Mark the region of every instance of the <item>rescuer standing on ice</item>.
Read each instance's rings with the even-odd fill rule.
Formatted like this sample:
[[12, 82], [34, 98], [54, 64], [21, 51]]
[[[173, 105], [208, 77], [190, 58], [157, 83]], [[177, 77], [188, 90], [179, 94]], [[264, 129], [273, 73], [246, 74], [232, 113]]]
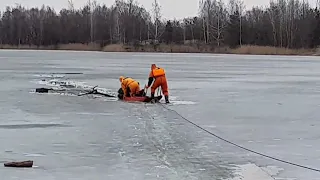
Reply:
[[165, 70], [162, 68], [158, 67], [154, 64], [152, 64], [151, 67], [151, 72], [150, 70], [148, 85], [146, 85], [147, 90], [148, 89], [154, 80], [153, 86], [152, 84], [151, 89], [151, 98], [154, 99], [154, 95], [157, 88], [160, 87], [161, 87], [163, 95], [164, 93], [166, 103], [169, 103], [169, 99], [168, 88], [167, 80], [165, 74]]

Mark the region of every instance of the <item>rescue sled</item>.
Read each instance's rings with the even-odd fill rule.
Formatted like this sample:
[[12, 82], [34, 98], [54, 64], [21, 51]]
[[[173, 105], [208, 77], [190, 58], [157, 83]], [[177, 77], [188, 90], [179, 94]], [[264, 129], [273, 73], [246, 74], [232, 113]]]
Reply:
[[[132, 102], [146, 102], [148, 103], [152, 101], [151, 97], [147, 96], [137, 96], [133, 97], [125, 97], [124, 96], [123, 101]], [[154, 98], [155, 100], [155, 102], [159, 102], [161, 100], [162, 96], [161, 95]]]
[[[140, 95], [132, 97], [125, 97], [123, 96], [123, 92], [121, 88], [118, 91], [118, 98], [121, 100], [128, 102], [143, 102], [150, 103], [152, 100], [152, 98], [148, 96], [146, 96], [146, 93], [142, 89]], [[154, 97], [155, 101], [155, 102], [159, 102], [162, 98], [162, 95], [161, 95]]]

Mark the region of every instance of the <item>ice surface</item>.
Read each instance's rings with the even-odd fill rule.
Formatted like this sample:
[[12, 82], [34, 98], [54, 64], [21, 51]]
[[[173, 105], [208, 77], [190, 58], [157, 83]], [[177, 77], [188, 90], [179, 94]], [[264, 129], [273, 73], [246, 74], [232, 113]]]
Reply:
[[268, 155], [320, 169], [319, 138], [319, 110], [320, 61], [315, 57], [263, 56], [191, 54], [160, 54], [47, 51], [25, 51], [4, 50], [0, 52], [0, 76], [2, 84], [0, 88], [0, 154], [3, 162], [30, 159], [34, 160], [36, 169], [19, 169], [0, 167], [0, 173], [4, 179], [44, 180], [59, 179], [93, 179], [97, 180], [142, 179], [219, 179], [223, 180], [240, 178], [244, 180], [259, 179], [281, 179], [314, 180], [319, 179], [319, 173], [291, 166], [249, 153], [219, 140], [198, 129], [185, 121], [175, 113], [157, 105], [138, 103], [125, 103], [112, 98], [67, 96], [59, 94], [45, 94], [29, 93], [36, 88], [51, 85], [48, 81], [65, 82], [84, 88], [89, 88], [99, 84], [99, 89], [108, 92], [116, 92], [119, 87], [119, 75], [130, 76], [145, 84], [151, 63], [155, 63], [165, 68], [167, 73], [171, 105], [167, 106], [205, 128], [231, 141]]

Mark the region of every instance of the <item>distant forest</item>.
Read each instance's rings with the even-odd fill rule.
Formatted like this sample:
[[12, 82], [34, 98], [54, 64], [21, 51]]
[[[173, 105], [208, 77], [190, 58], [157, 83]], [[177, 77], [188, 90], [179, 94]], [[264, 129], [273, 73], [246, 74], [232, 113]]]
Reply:
[[[222, 0], [202, 0], [199, 4], [199, 16], [179, 19], [164, 20], [161, 15], [161, 7], [157, 0], [153, 0], [153, 8], [149, 12], [133, 0], [116, 0], [112, 6], [100, 5], [95, 1], [89, 2], [80, 9], [75, 9], [71, 0], [69, 6], [59, 12], [50, 7], [44, 5], [40, 8], [35, 7], [30, 9], [17, 5], [13, 7], [7, 7], [5, 11], [1, 12], [0, 29], [0, 44], [17, 45], [30, 45], [43, 46], [74, 43], [97, 43], [103, 46], [111, 44], [147, 44], [162, 43], [185, 44], [207, 44], [215, 47], [220, 46], [236, 47], [240, 45], [248, 45], [271, 46], [291, 48], [313, 48], [320, 45], [320, 12], [318, 8], [310, 6], [306, 1], [290, 0], [278, 0], [270, 3], [268, 7], [255, 7], [250, 10], [245, 10], [244, 2], [240, 0], [231, 0], [224, 4]], [[184, 8], [182, 3], [180, 8]]]

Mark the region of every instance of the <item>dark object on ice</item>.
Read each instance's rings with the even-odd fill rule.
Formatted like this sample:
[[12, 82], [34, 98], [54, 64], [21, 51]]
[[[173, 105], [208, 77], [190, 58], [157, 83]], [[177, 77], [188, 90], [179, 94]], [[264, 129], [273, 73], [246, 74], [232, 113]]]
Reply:
[[[146, 102], [148, 103], [152, 101], [152, 98], [148, 96], [146, 96], [146, 92], [145, 94], [144, 89], [140, 91], [140, 92], [137, 96], [133, 97], [124, 97], [124, 93], [122, 89], [123, 88], [119, 88], [118, 93], [118, 98], [121, 100], [129, 102]], [[157, 102], [159, 102], [161, 100], [162, 96], [161, 94], [160, 96], [154, 97], [154, 101]]]
[[[98, 92], [96, 88], [98, 86], [96, 86], [91, 89], [93, 90], [90, 90], [90, 91], [86, 93], [80, 94], [77, 96], [82, 96], [92, 94], [96, 94], [108, 97], [116, 97], [114, 96], [109, 94]], [[49, 93], [49, 91], [56, 92], [64, 92], [67, 90], [60, 90], [49, 88], [36, 88], [36, 92], [39, 93]], [[71, 85], [69, 88], [71, 87], [72, 89]], [[66, 88], [68, 88], [67, 86]]]
[[36, 92], [39, 93], [47, 93], [51, 90], [54, 90], [51, 88], [36, 88]]
[[123, 99], [124, 93], [122, 89], [123, 88], [119, 88], [118, 93], [118, 99], [124, 100]]
[[33, 166], [33, 161], [29, 161], [31, 160], [27, 161], [15, 162], [12, 162], [4, 163], [4, 166], [7, 167], [18, 167], [25, 168], [29, 168]]

